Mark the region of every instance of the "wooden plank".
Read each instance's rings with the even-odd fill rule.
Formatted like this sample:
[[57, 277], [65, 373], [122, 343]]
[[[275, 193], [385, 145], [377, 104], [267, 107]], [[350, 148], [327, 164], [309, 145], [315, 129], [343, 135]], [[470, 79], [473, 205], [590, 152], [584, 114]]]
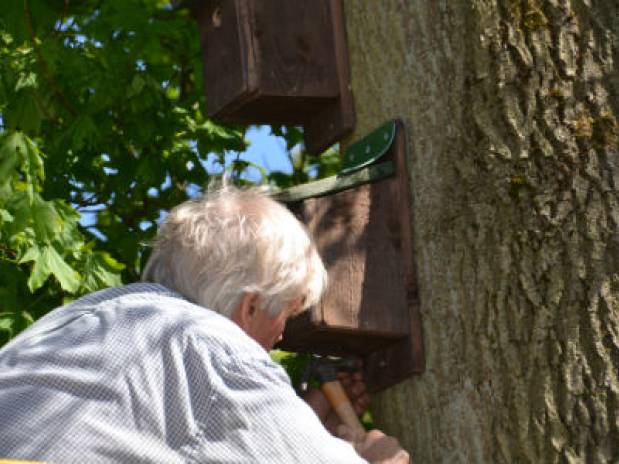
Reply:
[[234, 99], [243, 99], [254, 90], [250, 86], [247, 69], [253, 65], [247, 62], [248, 57], [246, 40], [247, 31], [241, 28], [243, 12], [238, 10], [240, 6], [236, 1], [224, 0], [212, 0], [195, 10], [199, 33], [202, 53], [204, 79], [208, 113], [212, 115], [219, 113]]
[[334, 194], [338, 192], [381, 180], [389, 177], [394, 174], [394, 167], [392, 162], [388, 161], [380, 164], [373, 165], [345, 176], [333, 176], [309, 183], [289, 188], [280, 192], [273, 194], [272, 197], [278, 201], [285, 203], [291, 203], [301, 201], [309, 198], [318, 197]]
[[389, 333], [367, 332], [341, 327], [315, 327], [310, 330], [302, 330], [300, 320], [296, 319], [289, 322], [296, 337], [285, 337], [281, 343], [277, 345], [278, 349], [295, 352], [337, 356], [348, 356], [355, 355], [361, 358], [366, 357], [376, 352], [380, 352], [401, 339]]
[[[287, 0], [250, 0], [252, 36], [252, 47], [255, 51], [258, 64], [260, 94], [267, 96], [283, 96], [316, 98], [320, 100], [337, 98], [339, 91], [337, 79], [333, 36], [329, 0], [313, 0], [309, 2], [298, 2]], [[289, 109], [292, 113], [295, 109], [289, 104]]]
[[339, 96], [335, 101], [326, 106], [324, 110], [314, 115], [304, 126], [304, 137], [306, 148], [310, 153], [319, 154], [351, 133], [355, 124], [355, 115], [349, 64], [347, 41], [342, 0], [328, 0], [331, 14], [333, 39]]
[[304, 203], [304, 214], [309, 231], [315, 238], [315, 243], [328, 271], [331, 283], [318, 307], [314, 309], [319, 323], [329, 327], [351, 328], [355, 330], [388, 333], [395, 337], [408, 335], [408, 311], [404, 286], [405, 278], [403, 265], [400, 253], [398, 221], [399, 206], [393, 203], [393, 181], [384, 180], [327, 196], [307, 199]]
[[419, 375], [425, 371], [425, 357], [423, 343], [421, 319], [419, 310], [420, 304], [416, 279], [416, 272], [413, 251], [413, 217], [411, 183], [406, 155], [406, 139], [404, 127], [401, 121], [397, 121], [396, 136], [392, 150], [397, 176], [393, 179], [394, 193], [393, 201], [399, 206], [399, 222], [401, 255], [405, 273], [404, 290], [409, 318], [409, 336], [393, 344], [374, 351], [364, 358], [365, 376], [369, 392], [382, 390], [404, 380], [412, 375]]

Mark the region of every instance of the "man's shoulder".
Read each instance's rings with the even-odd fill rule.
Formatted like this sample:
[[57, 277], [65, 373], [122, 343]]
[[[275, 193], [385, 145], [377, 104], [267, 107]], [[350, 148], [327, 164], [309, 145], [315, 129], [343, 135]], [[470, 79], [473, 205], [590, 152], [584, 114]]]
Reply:
[[188, 300], [181, 295], [159, 284], [147, 283], [136, 283], [123, 286], [105, 289], [82, 297], [61, 310], [69, 312], [112, 313], [117, 317], [136, 318], [148, 315], [155, 315], [165, 319], [176, 320], [191, 320], [196, 319], [223, 318], [219, 314], [198, 305]]
[[146, 283], [136, 283], [115, 287], [106, 288], [83, 296], [66, 307], [66, 309], [82, 310], [83, 309], [93, 310], [98, 308], [127, 306], [158, 306], [164, 302], [170, 303], [171, 300], [177, 304], [190, 303], [181, 295], [159, 284]]
[[212, 336], [217, 338], [230, 339], [227, 335], [239, 335], [240, 330], [236, 324], [228, 318], [214, 311], [191, 302], [178, 293], [158, 284], [148, 283], [137, 283], [119, 287], [106, 289], [92, 294], [78, 300], [72, 306], [72, 311], [90, 311], [94, 313], [110, 313], [110, 318], [116, 320], [137, 322], [144, 327], [148, 327], [148, 322], [153, 321], [157, 327], [172, 327], [177, 330], [188, 335]]
[[[91, 299], [83, 302], [83, 306], [101, 306], [100, 310], [109, 310], [115, 312], [117, 318], [139, 322], [140, 330], [148, 330], [149, 325], [158, 331], [164, 328], [178, 342], [182, 338], [183, 344], [190, 343], [198, 344], [216, 356], [233, 361], [240, 358], [246, 361], [270, 359], [267, 353], [232, 320], [212, 310], [189, 301], [181, 295], [158, 284], [138, 283], [112, 289], [105, 290], [99, 294], [93, 294]], [[152, 325], [146, 322], [153, 321]]]

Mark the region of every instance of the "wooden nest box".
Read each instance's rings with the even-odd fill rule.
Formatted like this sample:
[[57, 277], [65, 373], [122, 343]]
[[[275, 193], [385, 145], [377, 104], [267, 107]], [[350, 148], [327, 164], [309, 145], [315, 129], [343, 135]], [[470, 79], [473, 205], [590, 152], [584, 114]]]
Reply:
[[320, 153], [352, 131], [354, 118], [341, 0], [317, 0], [305, 1], [283, 0], [206, 0], [191, 3], [198, 22], [203, 58], [208, 116], [216, 120], [233, 123], [303, 125], [306, 149], [312, 153]]
[[280, 349], [329, 355], [355, 355], [363, 358], [368, 388], [374, 391], [390, 386], [424, 370], [424, 358], [413, 256], [410, 179], [406, 165], [404, 128], [400, 122], [392, 120], [349, 148], [345, 155], [343, 172], [338, 176], [291, 188], [276, 195], [277, 199], [284, 202], [308, 228], [326, 265], [329, 275], [329, 286], [320, 304], [288, 323]]

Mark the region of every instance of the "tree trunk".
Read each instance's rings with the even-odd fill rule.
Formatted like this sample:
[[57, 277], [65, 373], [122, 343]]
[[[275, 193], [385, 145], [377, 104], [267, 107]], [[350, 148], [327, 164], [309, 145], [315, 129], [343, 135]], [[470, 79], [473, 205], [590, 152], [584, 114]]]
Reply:
[[399, 438], [418, 463], [540, 463], [619, 462], [619, 124], [619, 3], [615, 0], [345, 0], [345, 9], [357, 119], [354, 141], [390, 118], [403, 118], [408, 130], [414, 211], [415, 249], [428, 371], [373, 398], [376, 425]]

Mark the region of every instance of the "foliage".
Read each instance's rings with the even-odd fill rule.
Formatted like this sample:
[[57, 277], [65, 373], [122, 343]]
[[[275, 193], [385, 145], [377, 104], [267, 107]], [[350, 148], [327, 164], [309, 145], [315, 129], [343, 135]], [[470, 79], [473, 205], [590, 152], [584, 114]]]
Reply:
[[271, 353], [271, 358], [285, 369], [289, 376], [293, 386], [298, 389], [300, 386], [304, 372], [308, 367], [312, 360], [312, 355], [303, 353], [293, 353], [280, 350], [273, 350]]
[[298, 128], [292, 127], [272, 126], [272, 134], [282, 137], [286, 140], [289, 160], [292, 167], [292, 173], [290, 174], [279, 171], [273, 171], [267, 176], [270, 182], [281, 188], [286, 188], [295, 185], [305, 183], [313, 179], [318, 179], [335, 175], [339, 172], [341, 165], [341, 158], [337, 147], [333, 147], [318, 155], [314, 155], [302, 150], [295, 151], [295, 147], [302, 143], [303, 137], [303, 132]]
[[[0, 15], [0, 345], [46, 312], [85, 293], [137, 279], [147, 251], [144, 245], [153, 237], [157, 222], [167, 210], [199, 191], [209, 179], [205, 161], [214, 157], [224, 166], [227, 154], [245, 150], [245, 127], [219, 125], [205, 118], [199, 43], [195, 24], [187, 10], [172, 8], [167, 0], [4, 0]], [[302, 133], [296, 128], [274, 127], [273, 132], [287, 138], [294, 174], [263, 171], [263, 181], [284, 186], [334, 171], [338, 158], [331, 152], [322, 157], [310, 157], [297, 147]], [[239, 159], [229, 167], [241, 183], [247, 165]]]

